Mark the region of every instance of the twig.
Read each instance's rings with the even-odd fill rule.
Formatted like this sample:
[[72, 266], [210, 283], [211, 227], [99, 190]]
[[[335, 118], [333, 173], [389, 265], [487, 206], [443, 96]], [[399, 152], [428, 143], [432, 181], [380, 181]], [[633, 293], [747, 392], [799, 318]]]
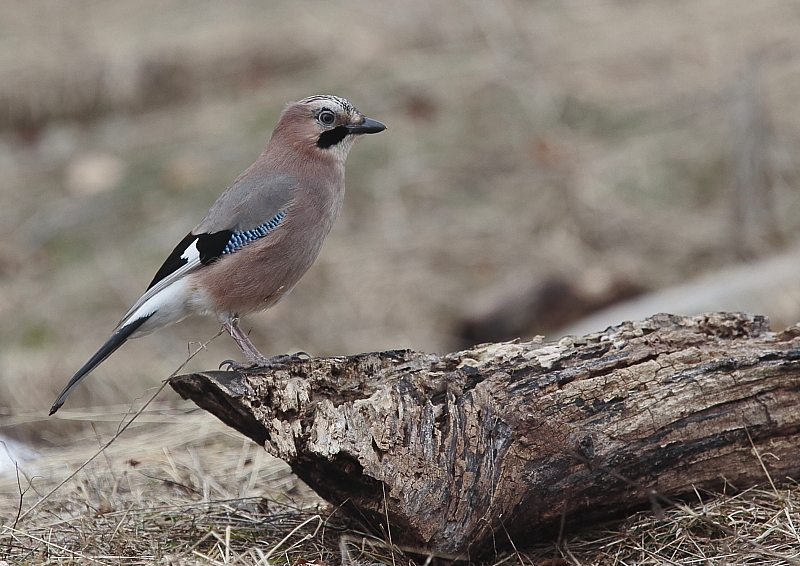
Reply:
[[31, 539], [35, 541], [40, 542], [46, 545], [68, 553], [74, 556], [82, 558], [98, 564], [104, 564], [104, 563], [89, 556], [69, 549], [51, 542], [8, 526], [4, 526], [3, 529], [8, 531], [13, 534], [17, 534]]
[[745, 424], [744, 429], [745, 431], [754, 453], [757, 458], [759, 463], [767, 478], [776, 496], [780, 498], [779, 493], [773, 481], [769, 472], [766, 467], [764, 462], [760, 454], [753, 441], [748, 429]]
[[168, 383], [166, 379], [155, 393], [151, 397], [133, 417], [108, 441], [102, 446], [93, 455], [77, 468], [73, 472], [41, 498], [20, 516], [20, 520], [24, 518], [36, 509], [54, 493], [72, 479], [90, 463], [106, 450], [132, 423], [141, 412], [143, 412], [155, 398], [161, 393]]
[[[18, 464], [16, 460], [14, 460], [19, 496], [19, 502], [17, 508], [17, 513], [12, 528], [16, 529], [21, 516], [24, 495], [30, 487], [30, 481], [27, 489], [22, 490], [20, 479], [20, 472]], [[7, 553], [10, 555], [12, 546], [13, 537], [10, 537]], [[11, 455], [6, 444], [3, 441], [3, 445], [10, 459]]]
[[172, 378], [176, 376], [188, 363], [196, 354], [205, 349], [208, 344], [222, 334], [223, 330], [221, 328], [218, 333], [205, 343], [200, 346], [188, 356], [186, 360], [167, 378], [162, 383], [162, 384], [155, 392], [133, 416], [123, 425], [124, 417], [116, 433], [88, 459], [76, 469], [67, 477], [43, 496], [27, 510], [19, 516], [18, 520], [23, 519], [36, 509], [54, 493], [78, 474], [89, 464], [107, 449], [147, 408], [164, 389]]
[[387, 535], [389, 540], [389, 548], [391, 552], [392, 561], [392, 565], [396, 566], [395, 553], [391, 532], [391, 526], [389, 520], [388, 506], [386, 498], [385, 488], [385, 484], [382, 482], [384, 508], [386, 520]]
[[307, 519], [298, 525], [282, 539], [265, 555], [264, 559], [265, 563], [281, 546], [299, 530], [307, 524], [314, 520], [318, 520], [319, 522], [318, 526], [312, 534], [307, 534], [299, 541], [295, 543], [286, 550], [288, 551], [304, 541], [315, 537], [320, 528], [323, 523], [322, 518], [317, 514]]

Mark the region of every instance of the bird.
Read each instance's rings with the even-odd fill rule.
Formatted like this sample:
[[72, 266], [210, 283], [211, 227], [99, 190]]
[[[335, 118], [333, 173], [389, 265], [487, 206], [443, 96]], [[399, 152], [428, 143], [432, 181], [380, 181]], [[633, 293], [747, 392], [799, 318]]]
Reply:
[[231, 368], [269, 366], [282, 357], [267, 358], [260, 353], [239, 326], [240, 317], [272, 307], [289, 293], [315, 260], [342, 207], [345, 189], [345, 160], [357, 137], [386, 130], [386, 125], [362, 115], [347, 99], [331, 95], [314, 95], [285, 106], [262, 153], [216, 200], [206, 215], [170, 253], [143, 294], [124, 315], [108, 339], [69, 381], [50, 409], [51, 416], [62, 406], [70, 393], [86, 376], [131, 338], [144, 336], [194, 314], [215, 317], [241, 349], [251, 366], [226, 361]]

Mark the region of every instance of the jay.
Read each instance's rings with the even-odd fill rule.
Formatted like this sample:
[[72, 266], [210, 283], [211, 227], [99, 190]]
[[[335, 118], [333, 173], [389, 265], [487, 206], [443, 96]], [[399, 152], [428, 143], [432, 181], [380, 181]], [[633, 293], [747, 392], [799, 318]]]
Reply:
[[262, 356], [237, 324], [241, 316], [271, 307], [288, 294], [314, 261], [341, 208], [345, 189], [344, 178], [345, 160], [355, 140], [361, 135], [381, 132], [386, 128], [382, 123], [365, 117], [345, 99], [328, 95], [317, 95], [289, 104], [283, 111], [265, 149], [258, 159], [223, 192], [203, 219], [171, 252], [144, 293], [125, 314], [110, 337], [73, 376], [50, 409], [50, 416], [56, 412], [79, 382], [130, 338], [142, 336], [183, 319], [192, 313], [215, 316], [238, 345], [252, 366], [271, 366], [271, 360]]

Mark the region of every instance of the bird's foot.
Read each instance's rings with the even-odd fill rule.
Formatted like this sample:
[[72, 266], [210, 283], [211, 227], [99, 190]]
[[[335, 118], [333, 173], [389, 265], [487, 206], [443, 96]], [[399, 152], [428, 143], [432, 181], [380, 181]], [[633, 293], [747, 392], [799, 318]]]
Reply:
[[309, 354], [303, 351], [299, 351], [294, 354], [283, 354], [277, 355], [264, 361], [268, 364], [282, 364], [295, 363], [310, 359], [311, 357]]
[[219, 367], [221, 369], [227, 365], [227, 371], [238, 371], [246, 373], [253, 373], [264, 370], [271, 370], [286, 369], [288, 364], [302, 361], [310, 358], [310, 355], [303, 351], [292, 354], [281, 354], [268, 358], [264, 357], [251, 360], [249, 363], [241, 363], [230, 359], [222, 361]]

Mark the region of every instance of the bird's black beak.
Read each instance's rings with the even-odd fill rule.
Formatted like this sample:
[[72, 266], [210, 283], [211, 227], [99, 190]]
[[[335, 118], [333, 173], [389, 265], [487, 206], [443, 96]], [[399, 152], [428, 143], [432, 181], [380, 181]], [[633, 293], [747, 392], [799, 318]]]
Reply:
[[386, 129], [385, 125], [375, 120], [365, 117], [363, 122], [359, 124], [351, 124], [347, 126], [348, 133], [353, 134], [368, 134], [380, 132]]

